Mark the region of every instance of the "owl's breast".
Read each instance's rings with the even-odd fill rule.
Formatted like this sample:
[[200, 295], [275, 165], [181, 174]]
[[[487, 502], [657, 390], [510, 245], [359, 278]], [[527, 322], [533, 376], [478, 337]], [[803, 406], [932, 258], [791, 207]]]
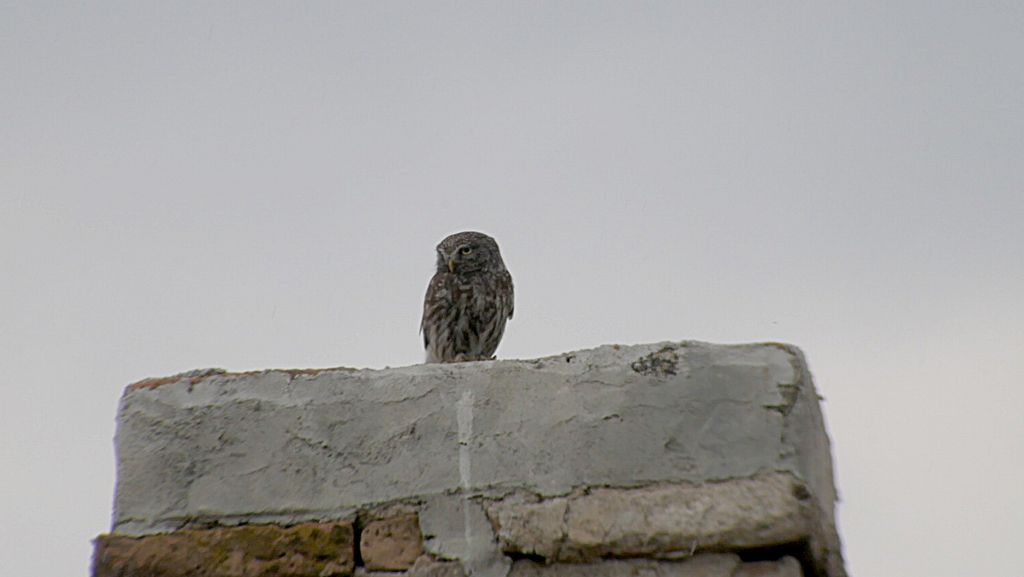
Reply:
[[460, 278], [452, 288], [451, 293], [452, 303], [464, 313], [476, 320], [486, 321], [493, 317], [495, 310], [494, 304], [495, 298], [494, 282], [488, 282], [487, 275], [476, 275], [470, 278]]

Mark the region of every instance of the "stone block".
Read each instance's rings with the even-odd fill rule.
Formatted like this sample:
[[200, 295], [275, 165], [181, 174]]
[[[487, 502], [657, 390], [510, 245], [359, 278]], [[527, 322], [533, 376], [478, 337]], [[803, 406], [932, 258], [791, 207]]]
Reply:
[[734, 577], [735, 573], [742, 564], [738, 556], [731, 554], [704, 553], [682, 561], [659, 561], [647, 559], [611, 559], [587, 563], [571, 564], [553, 564], [547, 565], [527, 560], [517, 561], [508, 577]]
[[734, 550], [773, 546], [802, 541], [810, 536], [813, 510], [808, 501], [809, 494], [801, 481], [787, 473], [771, 473], [749, 478], [694, 485], [670, 484], [631, 489], [597, 488], [580, 495], [550, 499], [533, 504], [514, 499], [497, 501], [487, 508], [503, 549], [507, 552], [541, 556], [551, 561], [585, 561], [607, 557], [674, 557], [704, 550]]
[[803, 577], [802, 569], [799, 562], [793, 557], [788, 556], [775, 561], [764, 561], [743, 563], [737, 570], [732, 577]]
[[414, 564], [407, 573], [407, 577], [465, 577], [466, 573], [463, 569], [462, 564], [458, 562], [436, 560], [426, 554], [418, 558]]
[[411, 568], [424, 551], [417, 514], [402, 515], [368, 522], [362, 530], [360, 538], [360, 553], [364, 564], [368, 570], [401, 571]]
[[93, 577], [343, 577], [352, 574], [354, 563], [354, 542], [352, 525], [348, 522], [309, 523], [291, 527], [281, 527], [269, 525], [177, 531], [173, 533], [134, 537], [115, 535], [104, 535], [97, 538], [93, 564]]
[[356, 567], [353, 577], [467, 577], [461, 563], [454, 561], [444, 561], [435, 559], [429, 555], [423, 555], [417, 559], [407, 571], [396, 572], [392, 571], [378, 571], [370, 570], [365, 567]]

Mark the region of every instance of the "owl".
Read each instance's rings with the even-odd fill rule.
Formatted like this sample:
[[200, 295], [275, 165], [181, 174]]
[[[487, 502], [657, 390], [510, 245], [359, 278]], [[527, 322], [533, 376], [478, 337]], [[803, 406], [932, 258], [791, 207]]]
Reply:
[[512, 279], [504, 264], [496, 241], [486, 234], [467, 231], [448, 236], [436, 247], [437, 259], [436, 271], [427, 288], [421, 325], [427, 363], [461, 362], [492, 359], [503, 335], [506, 322], [513, 317], [514, 296]]

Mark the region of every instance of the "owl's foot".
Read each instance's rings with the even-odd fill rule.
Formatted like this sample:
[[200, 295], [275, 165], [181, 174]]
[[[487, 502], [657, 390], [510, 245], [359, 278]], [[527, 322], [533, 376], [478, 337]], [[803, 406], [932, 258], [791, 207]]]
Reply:
[[453, 358], [444, 362], [452, 363], [465, 362], [483, 361], [496, 360], [496, 355], [492, 355], [488, 357], [480, 355], [478, 356], [471, 355], [467, 355], [463, 353], [459, 353]]

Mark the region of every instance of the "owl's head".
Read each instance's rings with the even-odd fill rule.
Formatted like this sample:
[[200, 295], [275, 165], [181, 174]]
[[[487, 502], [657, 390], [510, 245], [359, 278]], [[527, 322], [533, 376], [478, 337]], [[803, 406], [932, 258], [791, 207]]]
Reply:
[[437, 247], [437, 272], [450, 272], [459, 274], [480, 271], [501, 271], [505, 270], [498, 246], [493, 238], [480, 232], [467, 231], [451, 235], [444, 239]]

